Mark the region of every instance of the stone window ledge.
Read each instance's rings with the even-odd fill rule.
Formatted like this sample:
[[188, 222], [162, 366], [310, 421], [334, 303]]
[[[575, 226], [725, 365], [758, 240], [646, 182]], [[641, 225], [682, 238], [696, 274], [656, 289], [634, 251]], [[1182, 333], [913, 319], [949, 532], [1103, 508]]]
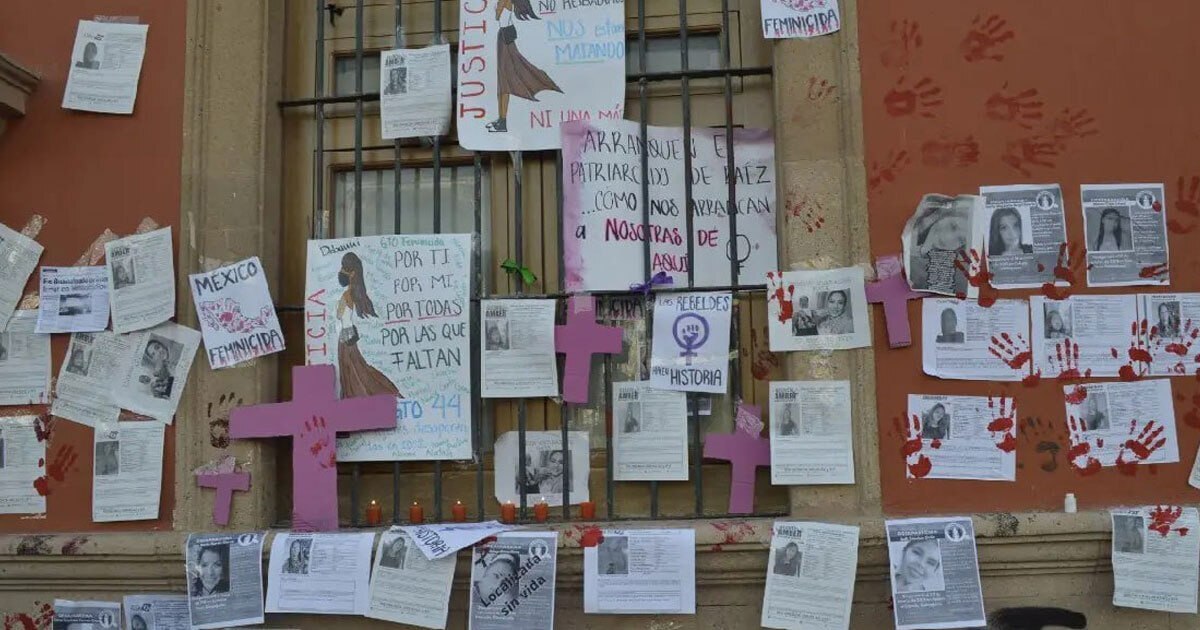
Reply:
[[23, 67], [0, 51], [0, 134], [3, 130], [3, 127], [7, 120], [24, 116], [28, 97], [40, 82], [40, 77], [34, 72]]

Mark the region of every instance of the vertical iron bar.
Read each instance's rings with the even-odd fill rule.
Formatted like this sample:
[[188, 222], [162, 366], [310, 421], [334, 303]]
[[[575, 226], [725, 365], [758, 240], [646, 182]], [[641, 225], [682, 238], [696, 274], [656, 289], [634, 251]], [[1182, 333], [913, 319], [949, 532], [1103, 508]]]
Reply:
[[[606, 446], [605, 450], [606, 462], [606, 520], [614, 521], [615, 507], [615, 496], [614, 467], [612, 443], [613, 430], [612, 425], [612, 412], [611, 407], [609, 413], [605, 413]], [[604, 354], [604, 360], [605, 406], [612, 398], [612, 354]]]
[[362, 205], [363, 151], [363, 124], [364, 120], [363, 81], [364, 70], [363, 66], [364, 8], [364, 0], [356, 0], [355, 35], [355, 87], [356, 91], [355, 110], [354, 143], [354, 174], [355, 192], [354, 196], [355, 218], [355, 235], [361, 235], [363, 218]]
[[352, 468], [352, 477], [350, 491], [350, 520], [352, 528], [360, 526], [359, 515], [359, 496], [360, 474], [360, 465], [356, 462]]
[[393, 516], [392, 520], [394, 524], [399, 524], [401, 515], [401, 500], [400, 487], [401, 465], [399, 461], [393, 462], [392, 469], [393, 483], [392, 481], [393, 498]]
[[[514, 183], [514, 245], [515, 251], [514, 258], [519, 268], [523, 263], [523, 159], [521, 151], [511, 152]], [[527, 498], [525, 490], [526, 470], [525, 460], [526, 454], [526, 399], [518, 399], [517, 403], [518, 419], [518, 443], [520, 492], [519, 519], [524, 520], [526, 516], [527, 504]], [[516, 282], [516, 290], [518, 294], [523, 293], [523, 279], [518, 275]]]
[[[641, 174], [641, 194], [643, 233], [645, 237], [643, 241], [644, 282], [648, 282], [653, 274], [652, 263], [652, 248], [650, 235], [651, 211], [648, 177], [648, 154], [646, 147], [648, 140], [648, 84], [645, 76], [647, 69], [646, 13], [645, 0], [638, 0], [638, 23], [639, 73], [643, 76], [638, 80], [639, 102], [639, 130], [642, 149], [640, 158]], [[644, 336], [647, 346], [652, 340], [652, 331], [651, 296], [647, 293], [643, 299], [643, 312]], [[650, 514], [652, 518], [658, 518], [659, 486], [658, 481], [651, 481], [649, 486], [650, 498]], [[646, 380], [649, 376], [642, 371], [642, 361], [638, 358], [639, 381]]]
[[[394, 141], [393, 183], [394, 205], [394, 221], [393, 232], [397, 234], [402, 233], [402, 197], [401, 192], [402, 170], [402, 142], [398, 137]], [[394, 0], [394, 47], [401, 48], [405, 45], [402, 16], [402, 8], [403, 0]], [[398, 476], [393, 483], [399, 483]], [[383, 72], [381, 63], [381, 73]]]
[[324, 125], [325, 120], [324, 105], [320, 100], [325, 94], [325, 43], [324, 0], [316, 0], [316, 23], [314, 94], [319, 102], [313, 106], [316, 120], [314, 162], [314, 194], [313, 219], [310, 233], [313, 238], [322, 238], [327, 236], [324, 215]]
[[[694, 287], [694, 270], [695, 266], [694, 247], [694, 220], [691, 122], [690, 85], [688, 74], [689, 69], [689, 56], [687, 0], [679, 0], [680, 50], [681, 70], [683, 74], [681, 78], [682, 117], [684, 140], [685, 211], [687, 242], [688, 287]], [[696, 515], [703, 516], [702, 473], [702, 447], [699, 410], [699, 401], [692, 393], [687, 397], [694, 401], [689, 417], [692, 431], [692, 458], [694, 462], [696, 478], [693, 485], [695, 491]]]
[[[572, 472], [572, 453], [570, 447], [570, 435], [569, 430], [571, 415], [571, 406], [565, 403], [561, 407], [561, 443], [564, 456], [564, 465], [563, 502], [562, 509], [564, 522], [571, 520], [570, 485], [573, 479]], [[563, 174], [563, 158], [561, 149], [555, 152], [555, 175], [554, 186], [556, 193], [556, 207], [558, 278], [558, 287], [560, 292], [565, 291], [565, 281], [563, 271], [563, 248], [564, 238], [562, 217], [563, 213], [564, 199], [562, 186]], [[590, 452], [587, 452], [587, 460], [583, 465], [590, 466]]]
[[[434, 233], [442, 233], [441, 184], [441, 135], [435, 135], [433, 139], [433, 177]], [[434, 476], [435, 518], [439, 523], [442, 519], [442, 506], [443, 472], [442, 462], [440, 460], [434, 462]], [[434, 42], [439, 44], [442, 40], [442, 0], [436, 0], [433, 5], [434, 15]]]
[[[738, 212], [736, 191], [737, 187], [737, 178], [735, 168], [735, 150], [733, 120], [733, 100], [731, 66], [732, 33], [730, 29], [729, 0], [721, 0], [722, 12], [722, 30], [724, 37], [724, 44], [722, 54], [722, 67], [725, 71], [723, 91], [725, 116], [726, 173], [727, 189], [727, 212], [729, 227], [730, 286], [737, 287], [739, 283], [740, 259], [738, 248], [739, 243], [737, 227]], [[734, 290], [731, 308], [731, 320], [732, 324], [730, 362], [729, 371], [732, 385], [729, 400], [731, 418], [736, 418], [737, 406], [744, 394], [740, 377], [740, 346], [739, 321], [740, 311], [738, 294]]]
[[[472, 404], [474, 455], [476, 466], [476, 498], [477, 520], [485, 520], [484, 487], [483, 427], [484, 419], [483, 415], [490, 406], [484, 405], [481, 395], [480, 369], [472, 369]], [[474, 175], [474, 218], [473, 232], [478, 240], [473, 252], [474, 294], [477, 296], [486, 295], [482, 265], [482, 251], [485, 237], [482, 233], [482, 164], [480, 154], [476, 152], [473, 159]], [[481, 365], [480, 339], [482, 322], [480, 312], [480, 300], [472, 300], [472, 365], [477, 366]]]

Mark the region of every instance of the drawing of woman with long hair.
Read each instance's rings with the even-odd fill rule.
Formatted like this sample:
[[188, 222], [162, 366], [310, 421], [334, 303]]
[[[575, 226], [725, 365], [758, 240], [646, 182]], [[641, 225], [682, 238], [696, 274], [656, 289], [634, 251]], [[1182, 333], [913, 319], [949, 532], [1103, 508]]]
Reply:
[[514, 96], [536, 102], [538, 93], [547, 90], [563, 93], [561, 89], [548, 74], [525, 58], [516, 45], [517, 33], [513, 20], [525, 21], [529, 19], [540, 20], [531, 5], [531, 0], [500, 0], [496, 6], [496, 18], [500, 24], [497, 39], [497, 84], [499, 115], [497, 119], [487, 124], [486, 129], [490, 132], [502, 133], [507, 132], [507, 115], [510, 97]]
[[338, 340], [338, 369], [342, 397], [347, 398], [383, 394], [399, 395], [398, 389], [386, 376], [366, 361], [357, 345], [360, 337], [357, 326], [358, 319], [378, 318], [374, 305], [367, 292], [362, 261], [355, 253], [349, 252], [342, 257], [341, 268], [338, 273], [338, 283], [346, 288], [336, 305], [336, 315], [340, 328]]

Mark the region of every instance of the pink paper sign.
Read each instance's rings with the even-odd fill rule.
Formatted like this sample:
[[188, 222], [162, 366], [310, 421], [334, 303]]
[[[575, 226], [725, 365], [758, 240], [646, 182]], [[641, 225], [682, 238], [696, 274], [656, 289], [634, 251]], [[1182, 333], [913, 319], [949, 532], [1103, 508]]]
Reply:
[[197, 482], [199, 487], [216, 489], [213, 510], [213, 522], [218, 525], [223, 526], [228, 524], [234, 491], [249, 491], [251, 477], [249, 472], [222, 472], [218, 473], [197, 473]]
[[758, 406], [739, 403], [736, 420], [738, 429], [729, 434], [711, 434], [707, 436], [704, 446], [703, 457], [729, 461], [732, 466], [730, 496], [728, 512], [732, 514], [751, 514], [753, 510], [757, 467], [771, 466], [769, 440], [761, 438], [760, 434], [763, 424], [761, 420], [761, 410]]
[[595, 299], [591, 296], [572, 296], [568, 302], [566, 325], [555, 326], [555, 339], [556, 353], [565, 354], [563, 381], [563, 400], [572, 403], [587, 403], [592, 354], [616, 354], [622, 351], [622, 330], [618, 327], [599, 325], [595, 320]]
[[279, 437], [291, 437], [293, 441], [293, 531], [330, 531], [338, 529], [336, 433], [395, 428], [397, 401], [395, 396], [388, 394], [338, 400], [335, 391], [335, 368], [331, 365], [293, 366], [293, 401], [236, 408], [230, 414], [230, 436], [237, 439]]

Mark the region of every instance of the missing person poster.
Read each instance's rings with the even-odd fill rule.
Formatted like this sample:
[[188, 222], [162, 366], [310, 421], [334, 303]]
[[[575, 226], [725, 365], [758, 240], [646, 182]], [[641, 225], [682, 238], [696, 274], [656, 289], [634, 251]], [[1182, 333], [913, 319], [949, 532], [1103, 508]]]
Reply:
[[[686, 206], [685, 138], [681, 127], [648, 126], [646, 142], [642, 142], [639, 123], [625, 120], [573, 122], [563, 125], [563, 251], [567, 292], [624, 290], [664, 271], [676, 286], [688, 286], [689, 268], [696, 288], [731, 286], [731, 263], [737, 263], [737, 285], [758, 284], [765, 273], [777, 268], [775, 151], [772, 131], [765, 129], [734, 129], [732, 150], [722, 129], [693, 128], [691, 135], [691, 208]], [[648, 160], [649, 200], [642, 200], [642, 155]], [[650, 239], [650, 269], [646, 272], [645, 240]], [[736, 212], [736, 234], [730, 232], [730, 212]], [[735, 183], [736, 200], [730, 208], [730, 181]], [[693, 215], [692, 235], [688, 234], [687, 215]], [[733, 152], [734, 170], [728, 170], [729, 152]], [[687, 239], [691, 238], [693, 254], [689, 260]]]
[[284, 350], [285, 344], [270, 293], [262, 264], [258, 257], [253, 257], [211, 271], [188, 276], [193, 298], [199, 318], [209, 364], [213, 370], [230, 366]]
[[98, 423], [94, 428], [94, 448], [92, 498], [92, 522], [151, 520], [159, 518], [162, 478], [165, 424], [154, 421], [125, 421], [113, 423]]
[[1082, 385], [1065, 385], [1063, 390], [1071, 448], [1087, 443], [1086, 460], [1072, 461], [1072, 465], [1086, 468], [1088, 463], [1095, 462], [1101, 467], [1172, 463], [1180, 461], [1179, 446], [1170, 379], [1161, 378], [1124, 382], [1090, 383]]
[[761, 0], [763, 37], [768, 39], [789, 38], [809, 38], [829, 34], [840, 30], [841, 23], [838, 0]]
[[980, 581], [973, 524], [970, 517], [937, 517], [886, 521], [886, 529], [896, 630], [982, 627], [987, 625]]
[[381, 51], [380, 100], [381, 132], [384, 139], [392, 139], [439, 136], [449, 132], [451, 111], [451, 53], [449, 43], [417, 49], [398, 49]]
[[308, 241], [305, 311], [305, 364], [334, 364], [342, 399], [388, 393], [398, 397], [396, 429], [355, 433], [337, 440], [338, 461], [396, 461], [472, 459], [471, 407], [472, 403], [470, 301], [472, 235], [436, 234], [432, 235], [392, 235]]
[[613, 382], [612, 435], [613, 478], [618, 481], [679, 481], [688, 479], [688, 411], [685, 393], [654, 388], [644, 381]]
[[30, 276], [36, 267], [44, 248], [34, 240], [0, 223], [0, 332], [6, 328], [9, 320], [19, 303], [25, 286]]
[[1200, 334], [1200, 293], [1171, 293], [1167, 294], [1143, 294], [1138, 296], [1141, 319], [1149, 324], [1147, 344], [1152, 360], [1148, 366], [1149, 374], [1174, 376], [1193, 375], [1200, 366], [1200, 345], [1195, 343]]
[[392, 528], [382, 534], [376, 551], [374, 568], [371, 575], [369, 608], [366, 617], [439, 630], [446, 627], [449, 603], [457, 559], [455, 553], [433, 561], [426, 558], [406, 532], [397, 528]]
[[778, 521], [773, 524], [773, 534], [763, 597], [761, 623], [762, 627], [789, 630], [848, 630], [858, 561], [859, 528], [854, 526], [796, 521]]
[[259, 624], [264, 622], [264, 611], [262, 569], [262, 548], [266, 532], [247, 532], [243, 533], [195, 533], [188, 536], [185, 548], [188, 600], [191, 627], [195, 630], [202, 630]]
[[126, 336], [129, 346], [118, 362], [116, 372], [105, 376], [111, 384], [111, 400], [122, 408], [152, 417], [164, 423], [171, 424], [184, 390], [197, 349], [201, 341], [201, 334], [196, 330], [170, 322]]
[[134, 340], [132, 335], [120, 335], [110, 332], [76, 333], [71, 335], [66, 357], [61, 365], [51, 406], [52, 415], [90, 426], [103, 422], [116, 422], [120, 412], [118, 404], [114, 402], [111, 392], [116, 376], [122, 374], [122, 366]]
[[62, 107], [68, 109], [114, 114], [133, 114], [147, 38], [149, 25], [80, 20], [78, 25]]
[[472, 562], [469, 621], [469, 630], [553, 630], [558, 532], [513, 531], [500, 534], [494, 540], [474, 547]]
[[624, 118], [626, 58], [625, 8], [623, 0], [500, 0], [492, 4], [484, 0], [460, 0], [457, 129], [460, 146], [473, 151], [508, 151], [560, 149], [559, 124], [575, 120], [620, 120]]
[[46, 498], [39, 490], [38, 480], [45, 472], [46, 445], [48, 440], [38, 438], [42, 419], [32, 415], [0, 417], [0, 514], [44, 514], [46, 510]]
[[859, 266], [838, 269], [803, 271], [773, 272], [768, 274], [768, 321], [769, 347], [772, 352], [849, 349], [870, 346], [871, 337], [865, 290], [865, 273]]
[[266, 612], [353, 615], [366, 615], [369, 599], [369, 578], [374, 532], [359, 533], [332, 533], [324, 534], [281, 532], [273, 539], [269, 563]]
[[101, 266], [67, 267], [52, 267], [42, 266], [40, 272], [40, 285], [37, 333], [95, 332], [106, 330], [109, 318], [109, 294], [106, 268]]
[[483, 326], [481, 360], [481, 396], [485, 398], [516, 398], [551, 397], [559, 395], [558, 365], [554, 339], [557, 300], [511, 299], [509, 300], [482, 300]]
[[185, 630], [190, 628], [187, 594], [139, 594], [123, 596], [123, 605], [127, 630]]
[[46, 404], [50, 399], [51, 353], [51, 335], [35, 333], [37, 310], [15, 310], [6, 330], [0, 331], [0, 405]]
[[[990, 481], [1016, 481], [1016, 463], [1017, 412], [1015, 400], [973, 396], [921, 395], [909, 394], [907, 404], [908, 426], [919, 432], [917, 437], [924, 441], [921, 454], [928, 458], [931, 467], [927, 479], [964, 479]], [[907, 478], [914, 478], [911, 469], [906, 469]]]
[[126, 333], [149, 328], [170, 320], [175, 314], [175, 284], [171, 229], [168, 227], [111, 241], [104, 244], [108, 270], [113, 333]]
[[[1139, 322], [1137, 295], [1074, 295], [1062, 300], [1052, 300], [1040, 295], [1031, 295], [1030, 302], [1032, 333], [1032, 368], [1034, 372], [1040, 371], [1045, 376], [1059, 376], [1065, 371], [1076, 370], [1064, 376], [1116, 377], [1130, 361], [1126, 352], [1113, 352], [1114, 347], [1123, 350], [1130, 345], [1132, 328]], [[1007, 359], [1011, 354], [1007, 349], [997, 348]]]
[[854, 484], [850, 381], [771, 381], [770, 386], [770, 408], [769, 412], [771, 461], [771, 481], [773, 485]]
[[973, 300], [927, 297], [922, 300], [922, 356], [924, 373], [943, 379], [997, 381], [1018, 381], [1029, 374], [1028, 364], [1016, 369], [1004, 360], [1002, 349], [996, 344], [1006, 338], [1014, 340], [1027, 338], [1030, 323], [1029, 306], [1025, 300], [999, 299], [990, 307], [983, 307]]
[[979, 189], [984, 201], [984, 238], [991, 285], [997, 288], [1037, 288], [1048, 282], [1055, 283], [1054, 268], [1060, 264], [1061, 248], [1067, 241], [1063, 196], [1059, 184], [1034, 185], [984, 186]]
[[1194, 534], [1200, 527], [1200, 512], [1194, 507], [1157, 505], [1111, 511], [1112, 531], [1111, 553], [1114, 584], [1113, 605], [1117, 606], [1167, 612], [1197, 614], [1197, 588], [1200, 581], [1200, 538]]
[[583, 547], [584, 613], [615, 614], [696, 614], [695, 591], [695, 529], [604, 529], [598, 545]]
[[[563, 506], [564, 490], [568, 491], [571, 504], [577, 504], [589, 500], [588, 480], [590, 469], [590, 452], [588, 446], [588, 431], [569, 431], [568, 444], [564, 445], [561, 431], [525, 431], [525, 449], [524, 468], [520, 466], [519, 447], [520, 434], [515, 430], [500, 435], [495, 444], [495, 495], [498, 502], [520, 505], [522, 494], [526, 499], [526, 505], [532, 505], [544, 501], [550, 506]], [[566, 454], [570, 452], [570, 475], [566, 475]]]
[[1146, 285], [1166, 285], [1170, 283], [1169, 255], [1164, 187], [1161, 183], [1148, 184], [1121, 184], [1081, 185], [1081, 194], [1087, 252], [1086, 258], [1088, 286], [1094, 287]]
[[983, 229], [981, 225], [985, 201], [983, 197], [971, 195], [948, 196], [937, 194], [925, 194], [913, 215], [905, 224], [901, 236], [906, 275], [911, 289], [956, 297], [975, 298], [978, 294], [978, 287], [969, 284], [966, 271], [972, 264], [983, 260], [985, 255], [981, 249]]
[[732, 302], [733, 298], [730, 292], [710, 293], [666, 293], [656, 295], [654, 301], [654, 323], [649, 383], [655, 388], [688, 392], [725, 393], [728, 389], [728, 375]]

